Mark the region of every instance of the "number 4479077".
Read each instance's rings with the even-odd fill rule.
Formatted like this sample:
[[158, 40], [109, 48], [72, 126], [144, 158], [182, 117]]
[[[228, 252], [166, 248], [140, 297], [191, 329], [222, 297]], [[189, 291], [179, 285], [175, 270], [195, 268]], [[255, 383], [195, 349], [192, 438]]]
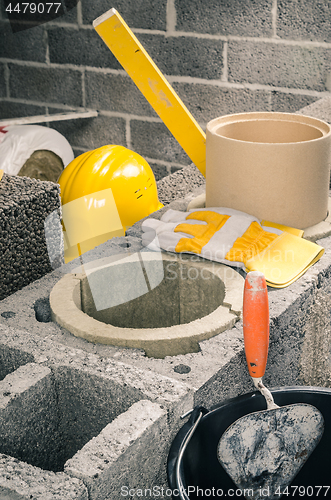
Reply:
[[5, 11], [9, 13], [28, 14], [33, 14], [37, 13], [40, 14], [44, 14], [57, 13], [62, 3], [52, 3], [54, 2], [46, 3], [33, 3], [19, 2], [15, 4], [9, 3], [5, 10]]
[[304, 497], [302, 496], [309, 497], [326, 497], [330, 489], [330, 486], [298, 486], [290, 485], [292, 486], [287, 486], [283, 491], [279, 486], [275, 492], [275, 495], [291, 497], [295, 496]]

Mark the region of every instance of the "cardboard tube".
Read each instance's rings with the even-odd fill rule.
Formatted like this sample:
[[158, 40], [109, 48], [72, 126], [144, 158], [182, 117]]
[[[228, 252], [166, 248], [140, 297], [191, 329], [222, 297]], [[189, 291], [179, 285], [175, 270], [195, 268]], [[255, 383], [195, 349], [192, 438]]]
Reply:
[[302, 229], [318, 223], [327, 217], [331, 152], [331, 128], [326, 122], [306, 116], [287, 113], [261, 113], [257, 112], [228, 115], [214, 119], [207, 124], [206, 161], [206, 207], [223, 206], [243, 211], [259, 218]]

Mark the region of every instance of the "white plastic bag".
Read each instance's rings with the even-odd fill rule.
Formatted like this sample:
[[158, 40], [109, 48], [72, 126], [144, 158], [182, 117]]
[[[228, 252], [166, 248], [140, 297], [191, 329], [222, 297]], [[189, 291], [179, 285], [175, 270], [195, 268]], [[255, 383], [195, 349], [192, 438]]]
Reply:
[[74, 158], [74, 153], [69, 143], [64, 136], [55, 130], [47, 127], [36, 125], [22, 125], [20, 126], [11, 126], [5, 127], [6, 132], [0, 144], [0, 168], [6, 173], [12, 175], [16, 175], [34, 152], [38, 150], [50, 150], [61, 158], [65, 168]]

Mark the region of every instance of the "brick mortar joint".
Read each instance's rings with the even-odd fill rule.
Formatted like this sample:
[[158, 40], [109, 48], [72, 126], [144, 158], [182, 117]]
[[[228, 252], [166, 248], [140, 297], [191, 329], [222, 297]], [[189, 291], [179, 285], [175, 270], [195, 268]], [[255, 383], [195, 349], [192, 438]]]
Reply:
[[277, 8], [278, 10], [277, 0], [273, 0], [272, 9], [271, 8], [272, 21], [273, 37], [277, 38]]
[[5, 63], [4, 66], [4, 77], [5, 81], [6, 93], [7, 98], [10, 98], [10, 71], [7, 63]]
[[[295, 94], [315, 95], [317, 96], [329, 95], [329, 91], [325, 91], [313, 90], [305, 88], [281, 87], [256, 83], [251, 83], [245, 82], [241, 83], [225, 81], [221, 79], [207, 79], [196, 77], [176, 75], [170, 75], [164, 74], [165, 78], [171, 83], [183, 83], [198, 84], [213, 85], [218, 87], [237, 88], [256, 90], [261, 90], [282, 91], [287, 93], [291, 92]], [[93, 73], [100, 73], [118, 75], [124, 76], [130, 78], [123, 70], [112, 70], [96, 68], [82, 65], [65, 64], [65, 65], [54, 63], [29, 62], [12, 60], [7, 58], [0, 58], [0, 63], [8, 64], [12, 64], [23, 67], [47, 69], [70, 70], [82, 74], [87, 71]], [[48, 103], [51, 105], [57, 103]], [[43, 105], [48, 105], [44, 103]]]
[[[275, 32], [276, 27], [274, 24], [277, 20], [273, 20], [273, 34], [269, 37], [260, 37], [243, 35], [243, 36], [227, 34], [229, 35], [221, 35], [206, 33], [183, 31], [177, 30], [173, 28], [173, 20], [165, 30], [156, 30], [144, 28], [131, 28], [133, 32], [137, 34], [156, 35], [167, 37], [171, 36], [176, 37], [185, 37], [190, 38], [194, 37], [198, 39], [210, 39], [222, 41], [235, 41], [265, 43], [273, 43], [287, 45], [294, 45], [305, 46], [305, 45], [328, 48], [331, 48], [331, 43], [323, 41], [306, 39], [308, 40], [287, 39], [281, 38]], [[45, 30], [57, 28], [65, 28], [77, 31], [78, 30], [83, 30], [94, 31], [92, 24], [84, 24], [78, 20], [77, 23], [55, 22], [49, 21], [45, 27]], [[9, 20], [0, 18], [0, 22], [3, 23], [9, 24]], [[278, 0], [273, 0], [276, 5]], [[172, 2], [175, 0], [168, 0], [168, 2]], [[274, 11], [275, 7], [271, 9]]]

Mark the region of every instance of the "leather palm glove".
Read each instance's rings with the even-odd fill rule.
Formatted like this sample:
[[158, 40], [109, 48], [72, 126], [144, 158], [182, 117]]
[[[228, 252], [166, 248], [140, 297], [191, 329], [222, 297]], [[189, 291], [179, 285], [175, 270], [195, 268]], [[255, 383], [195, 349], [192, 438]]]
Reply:
[[247, 272], [256, 270], [264, 273], [268, 286], [280, 288], [287, 286], [297, 279], [322, 256], [324, 250], [321, 246], [301, 238], [304, 231], [265, 221], [260, 221], [254, 217], [236, 210], [218, 207], [212, 208], [195, 209], [189, 212], [181, 212], [170, 209], [158, 220], [151, 218], [146, 219], [142, 224], [143, 234], [143, 244], [153, 250], [164, 250], [177, 253], [183, 252], [196, 254], [204, 258], [243, 269]]

